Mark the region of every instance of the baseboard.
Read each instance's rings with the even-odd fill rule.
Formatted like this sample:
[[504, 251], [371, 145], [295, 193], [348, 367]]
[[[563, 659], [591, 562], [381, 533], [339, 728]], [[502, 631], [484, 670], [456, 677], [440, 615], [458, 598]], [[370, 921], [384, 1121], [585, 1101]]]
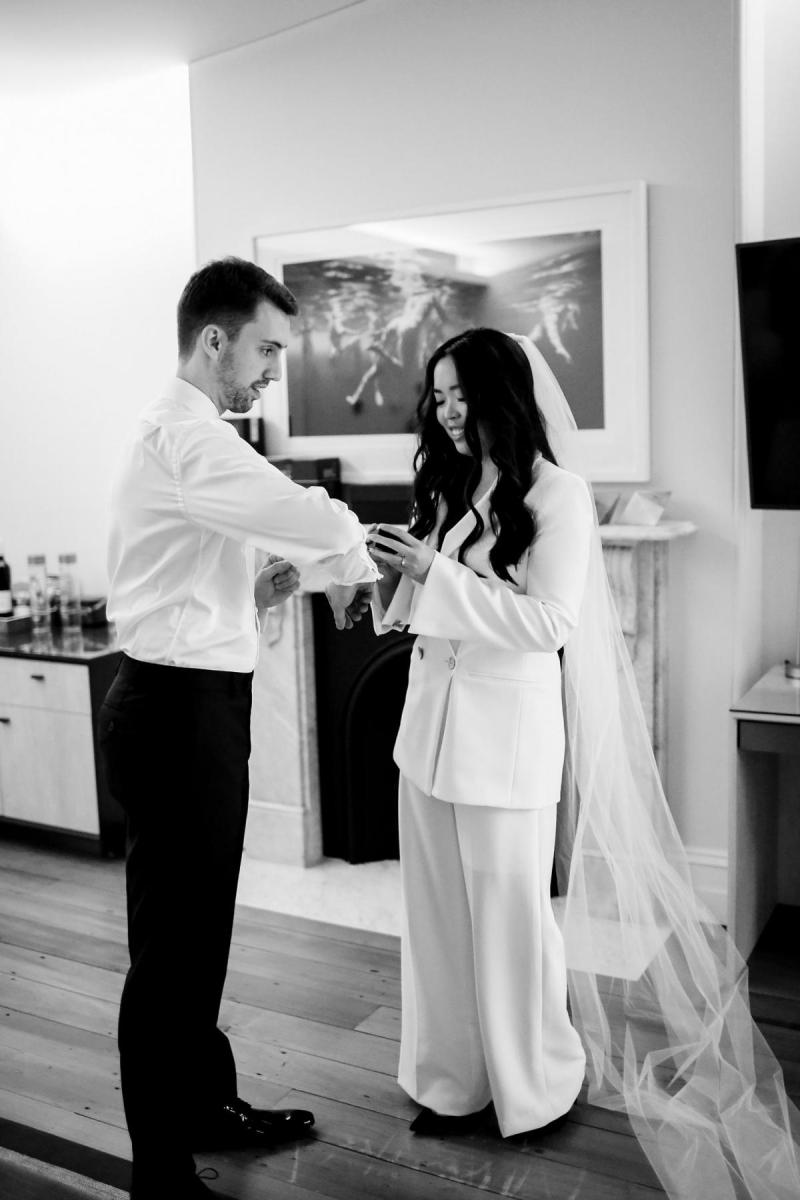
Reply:
[[250, 799], [245, 839], [245, 850], [250, 857], [261, 861], [298, 866], [313, 866], [322, 858], [321, 831], [318, 821], [311, 812], [304, 808], [275, 805]]
[[[253, 859], [290, 865], [311, 866], [320, 861], [319, 829], [309, 827], [314, 824], [309, 813], [301, 809], [250, 801], [245, 846], [247, 854]], [[694, 891], [721, 924], [727, 924], [727, 898], [728, 856], [727, 851], [697, 846], [685, 846]]]
[[685, 849], [690, 869], [694, 891], [721, 924], [726, 924], [728, 919], [727, 906], [728, 857], [727, 851], [712, 848], [686, 845]]

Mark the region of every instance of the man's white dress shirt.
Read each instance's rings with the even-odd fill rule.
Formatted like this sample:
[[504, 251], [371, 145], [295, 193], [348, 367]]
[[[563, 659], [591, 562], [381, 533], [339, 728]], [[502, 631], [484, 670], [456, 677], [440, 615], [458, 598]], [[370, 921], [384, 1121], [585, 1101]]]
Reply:
[[125, 449], [112, 492], [109, 552], [109, 618], [115, 622], [120, 648], [133, 659], [175, 666], [239, 672], [253, 671], [258, 652], [258, 627], [254, 599], [254, 548], [282, 555], [299, 567], [303, 587], [319, 588], [330, 582], [347, 584], [375, 579], [377, 572], [366, 551], [364, 533], [354, 513], [319, 487], [303, 488], [285, 476], [243, 440], [229, 422], [222, 420], [209, 396], [177, 377], [140, 415], [134, 437]]

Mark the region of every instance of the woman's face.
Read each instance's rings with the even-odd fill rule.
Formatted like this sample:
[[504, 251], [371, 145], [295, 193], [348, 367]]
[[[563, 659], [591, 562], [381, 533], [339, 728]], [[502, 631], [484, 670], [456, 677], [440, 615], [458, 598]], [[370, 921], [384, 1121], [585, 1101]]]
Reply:
[[[451, 356], [446, 356], [435, 365], [433, 376], [433, 395], [437, 419], [459, 453], [467, 455], [471, 454], [466, 438], [465, 428], [468, 408], [458, 377], [455, 362]], [[483, 424], [478, 422], [478, 431], [482, 447], [486, 454], [487, 441]]]

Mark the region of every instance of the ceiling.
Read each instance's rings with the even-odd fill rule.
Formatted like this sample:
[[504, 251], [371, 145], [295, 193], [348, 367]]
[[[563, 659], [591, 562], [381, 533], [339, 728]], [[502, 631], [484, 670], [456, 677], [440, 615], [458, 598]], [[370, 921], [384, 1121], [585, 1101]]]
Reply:
[[0, 0], [0, 93], [37, 94], [96, 85], [149, 72], [180, 63], [190, 63], [287, 30], [364, 2], [360, 0]]

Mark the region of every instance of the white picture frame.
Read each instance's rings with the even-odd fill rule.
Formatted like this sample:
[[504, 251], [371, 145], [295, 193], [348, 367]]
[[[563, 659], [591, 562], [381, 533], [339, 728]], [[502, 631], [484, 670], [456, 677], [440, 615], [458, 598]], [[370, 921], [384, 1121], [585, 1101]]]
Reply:
[[[477, 261], [480, 246], [518, 239], [532, 240], [600, 231], [602, 315], [602, 427], [577, 429], [565, 445], [565, 463], [593, 482], [647, 482], [650, 475], [650, 453], [647, 240], [647, 202], [645, 182], [633, 182], [497, 201], [478, 206], [386, 216], [326, 229], [288, 231], [255, 237], [254, 256], [260, 265], [281, 280], [287, 264], [366, 256], [383, 247], [413, 246]], [[283, 380], [264, 393], [261, 414], [266, 422], [268, 454], [302, 458], [339, 457], [343, 482], [363, 484], [410, 482], [416, 438], [408, 433], [289, 436], [291, 372], [287, 369]]]

